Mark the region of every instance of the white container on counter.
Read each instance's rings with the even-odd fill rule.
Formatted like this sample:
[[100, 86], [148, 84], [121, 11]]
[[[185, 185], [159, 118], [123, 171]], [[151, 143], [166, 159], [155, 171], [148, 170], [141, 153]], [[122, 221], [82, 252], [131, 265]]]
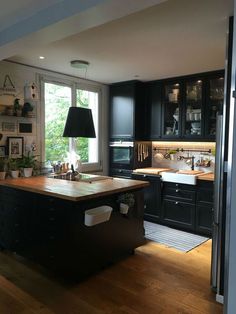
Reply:
[[95, 208], [90, 209], [85, 211], [85, 215], [84, 224], [87, 226], [93, 226], [104, 222], [109, 221], [113, 208], [109, 206], [105, 205], [104, 206], [100, 206]]

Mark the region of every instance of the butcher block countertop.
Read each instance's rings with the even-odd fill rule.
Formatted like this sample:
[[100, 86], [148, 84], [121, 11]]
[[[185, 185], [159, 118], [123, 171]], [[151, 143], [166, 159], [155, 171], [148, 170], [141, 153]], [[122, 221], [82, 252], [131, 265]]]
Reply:
[[215, 181], [214, 180], [214, 173], [205, 173], [203, 174], [199, 174], [198, 176], [198, 180]]
[[147, 186], [150, 184], [148, 182], [131, 180], [116, 178], [107, 179], [98, 181], [91, 182], [82, 182], [70, 181], [59, 179], [48, 178], [43, 176], [36, 176], [38, 177], [22, 178], [12, 179], [8, 179], [0, 181], [0, 185], [4, 186], [18, 189], [31, 192], [50, 196], [68, 200], [73, 201], [82, 201], [113, 194], [142, 188]]

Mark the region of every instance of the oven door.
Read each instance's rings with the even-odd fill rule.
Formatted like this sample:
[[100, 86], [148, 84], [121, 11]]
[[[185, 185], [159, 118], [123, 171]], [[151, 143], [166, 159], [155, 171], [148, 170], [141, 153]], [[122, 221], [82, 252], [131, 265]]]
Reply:
[[110, 152], [110, 166], [111, 168], [126, 169], [132, 169], [133, 167], [133, 157], [134, 147], [132, 142], [125, 142], [127, 143], [118, 144], [114, 144], [110, 143], [110, 148], [109, 146]]

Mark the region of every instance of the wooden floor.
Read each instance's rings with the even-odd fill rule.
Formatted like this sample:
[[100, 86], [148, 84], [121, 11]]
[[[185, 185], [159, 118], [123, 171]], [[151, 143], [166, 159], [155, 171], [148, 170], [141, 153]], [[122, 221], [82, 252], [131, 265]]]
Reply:
[[136, 254], [117, 264], [112, 266], [83, 282], [76, 284], [64, 284], [47, 276], [21, 260], [5, 253], [0, 252], [0, 314], [35, 314], [101, 314], [105, 313], [114, 314], [151, 314], [164, 313], [168, 314], [177, 313], [185, 314], [196, 313], [223, 313], [222, 306], [215, 302], [215, 296], [211, 291], [209, 286], [211, 240], [188, 253], [184, 253], [150, 242], [136, 250]]

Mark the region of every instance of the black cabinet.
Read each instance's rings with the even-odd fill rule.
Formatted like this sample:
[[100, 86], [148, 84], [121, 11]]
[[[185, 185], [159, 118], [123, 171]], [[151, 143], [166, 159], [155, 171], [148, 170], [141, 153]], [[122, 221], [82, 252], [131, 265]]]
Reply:
[[147, 121], [148, 115], [148, 111], [146, 99], [145, 87], [144, 83], [136, 81], [129, 81], [127, 82], [117, 83], [110, 85], [110, 140], [116, 140], [114, 139], [125, 140], [145, 140], [148, 135], [148, 126]]
[[216, 112], [222, 109], [224, 89], [224, 71], [213, 71], [215, 72], [204, 73], [181, 77], [162, 80], [148, 83], [148, 91], [149, 97], [147, 97], [150, 114], [150, 124], [149, 139], [154, 140], [166, 139], [171, 140], [197, 140], [199, 141], [214, 140], [216, 131]]
[[164, 224], [177, 228], [190, 231], [195, 233], [204, 235], [211, 236], [212, 230], [212, 225], [213, 219], [212, 215], [213, 193], [213, 182], [211, 181], [198, 180], [197, 185], [190, 185], [167, 182], [164, 182], [163, 187], [163, 196], [161, 221]]
[[137, 174], [132, 174], [132, 179], [138, 180], [147, 181], [151, 184], [150, 185], [144, 189], [144, 219], [148, 221], [156, 222], [160, 222], [161, 220], [161, 183], [160, 176], [155, 175]]
[[152, 83], [147, 83], [147, 101], [149, 105], [149, 122], [150, 120], [149, 129], [149, 136], [150, 140], [154, 139], [160, 139], [161, 137], [161, 113], [162, 115], [161, 106], [161, 100], [162, 86], [160, 82], [150, 82]]
[[212, 233], [213, 213], [213, 182], [211, 181], [206, 181], [198, 180], [197, 190], [196, 209], [196, 230], [197, 232], [202, 234], [209, 235], [209, 237]]
[[183, 184], [164, 182], [163, 194], [162, 215], [162, 219], [163, 223], [171, 226], [191, 231], [194, 231], [195, 227], [195, 207], [196, 191], [194, 186]]

